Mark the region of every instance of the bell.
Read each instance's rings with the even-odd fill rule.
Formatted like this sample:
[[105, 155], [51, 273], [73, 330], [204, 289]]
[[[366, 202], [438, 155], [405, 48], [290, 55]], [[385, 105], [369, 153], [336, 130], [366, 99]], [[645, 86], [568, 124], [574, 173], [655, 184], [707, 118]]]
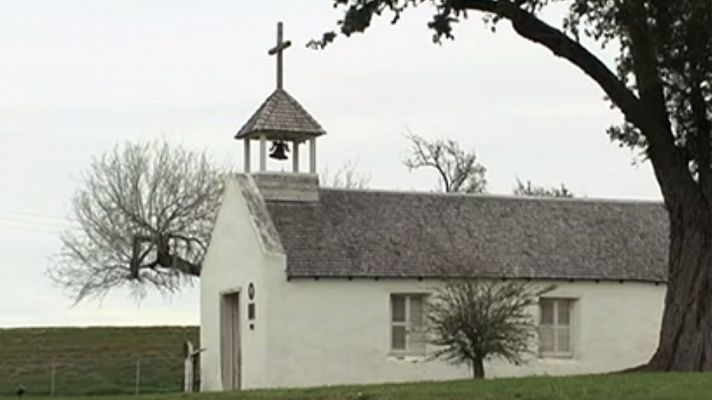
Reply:
[[286, 154], [289, 150], [288, 144], [282, 140], [276, 140], [275, 142], [274, 140], [270, 149], [270, 154], [268, 155], [272, 158], [280, 160], [285, 160], [288, 158]]

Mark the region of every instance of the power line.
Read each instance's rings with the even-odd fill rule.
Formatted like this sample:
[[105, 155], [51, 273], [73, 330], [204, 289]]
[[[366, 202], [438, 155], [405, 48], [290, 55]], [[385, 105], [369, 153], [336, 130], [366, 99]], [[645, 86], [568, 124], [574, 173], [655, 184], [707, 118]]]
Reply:
[[6, 230], [26, 232], [35, 233], [41, 233], [54, 235], [58, 235], [62, 232], [58, 230], [53, 231], [49, 230], [37, 229], [29, 227], [20, 226], [4, 225], [0, 222], [0, 230]]
[[7, 205], [0, 204], [0, 214], [21, 215], [26, 216], [32, 218], [37, 218], [54, 220], [67, 221], [74, 221], [74, 217], [67, 215], [61, 215], [50, 213], [45, 212], [41, 210], [36, 210], [24, 208], [19, 208], [15, 206]]
[[64, 222], [54, 221], [34, 219], [29, 219], [22, 217], [5, 216], [0, 213], [0, 222], [16, 223], [29, 225], [46, 227], [62, 229], [75, 229], [79, 227], [78, 223]]
[[48, 220], [67, 221], [75, 221], [72, 217], [63, 217], [55, 215], [46, 214], [38, 212], [21, 210], [15, 209], [6, 209], [0, 209], [0, 214], [13, 215], [19, 215], [30, 218], [35, 218]]
[[3, 208], [5, 209], [0, 209], [0, 223], [3, 223], [5, 229], [12, 229], [20, 231], [51, 233], [58, 233], [60, 231], [80, 229], [80, 225], [74, 220], [33, 211]]
[[0, 210], [0, 229], [26, 232], [39, 233], [58, 235], [63, 231], [80, 229], [78, 223], [55, 217], [44, 214], [15, 210], [11, 211]]

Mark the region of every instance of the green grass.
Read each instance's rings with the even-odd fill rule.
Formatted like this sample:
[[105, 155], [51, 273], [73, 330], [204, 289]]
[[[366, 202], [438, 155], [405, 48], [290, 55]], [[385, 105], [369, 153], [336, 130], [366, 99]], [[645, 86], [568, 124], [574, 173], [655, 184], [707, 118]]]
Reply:
[[[21, 383], [28, 390], [25, 399], [44, 398], [49, 394], [51, 366], [55, 364], [55, 400], [83, 400], [88, 395], [102, 395], [101, 400], [165, 400], [177, 398], [191, 400], [429, 400], [616, 400], [621, 399], [644, 400], [677, 399], [685, 400], [712, 399], [712, 374], [703, 373], [643, 374], [620, 374], [568, 377], [542, 377], [419, 383], [328, 387], [304, 389], [260, 390], [226, 393], [181, 394], [182, 386], [182, 343], [187, 338], [197, 343], [198, 327], [148, 327], [144, 328], [46, 328], [0, 329], [0, 398], [14, 399], [15, 388]], [[141, 393], [154, 393], [134, 397], [136, 360], [141, 360]]]
[[30, 396], [49, 395], [53, 365], [55, 373], [55, 394], [61, 396], [111, 394], [129, 394], [135, 391], [136, 364], [140, 359], [141, 383], [140, 388], [142, 393], [157, 393], [178, 392], [182, 390], [183, 365], [182, 356], [184, 340], [188, 339], [197, 345], [198, 327], [92, 327], [88, 328], [26, 328], [0, 329], [0, 396], [13, 395], [18, 385], [23, 385]]
[[436, 383], [395, 384], [360, 386], [341, 386], [305, 389], [269, 390], [256, 390], [227, 393], [207, 393], [188, 395], [181, 394], [165, 395], [117, 396], [102, 397], [102, 400], [165, 400], [177, 398], [187, 400], [226, 400], [230, 399], [245, 400], [595, 400], [616, 400], [621, 399], [644, 400], [677, 399], [685, 400], [712, 399], [712, 374], [694, 373], [676, 374], [624, 374], [554, 378], [547, 377], [499, 379], [480, 381], [455, 381]]

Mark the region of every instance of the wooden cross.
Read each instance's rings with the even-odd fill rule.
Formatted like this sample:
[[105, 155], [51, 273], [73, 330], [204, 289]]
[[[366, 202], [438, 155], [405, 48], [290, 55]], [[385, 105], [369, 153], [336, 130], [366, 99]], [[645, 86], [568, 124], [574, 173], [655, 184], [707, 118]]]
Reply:
[[277, 55], [277, 88], [280, 89], [283, 87], [283, 57], [282, 55], [283, 51], [291, 45], [291, 41], [283, 41], [283, 26], [282, 22], [278, 22], [277, 29], [277, 42], [276, 46], [269, 50], [268, 53], [270, 55]]

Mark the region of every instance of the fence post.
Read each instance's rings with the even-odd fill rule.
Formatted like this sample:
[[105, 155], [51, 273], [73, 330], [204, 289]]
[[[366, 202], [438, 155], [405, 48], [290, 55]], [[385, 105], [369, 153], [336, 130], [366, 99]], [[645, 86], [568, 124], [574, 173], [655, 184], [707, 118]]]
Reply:
[[140, 383], [141, 365], [141, 361], [137, 359], [136, 366], [135, 389], [135, 395], [139, 395], [140, 393]]
[[53, 396], [55, 395], [55, 382], [56, 370], [56, 366], [53, 362], [51, 365], [51, 380], [50, 391], [50, 395]]

